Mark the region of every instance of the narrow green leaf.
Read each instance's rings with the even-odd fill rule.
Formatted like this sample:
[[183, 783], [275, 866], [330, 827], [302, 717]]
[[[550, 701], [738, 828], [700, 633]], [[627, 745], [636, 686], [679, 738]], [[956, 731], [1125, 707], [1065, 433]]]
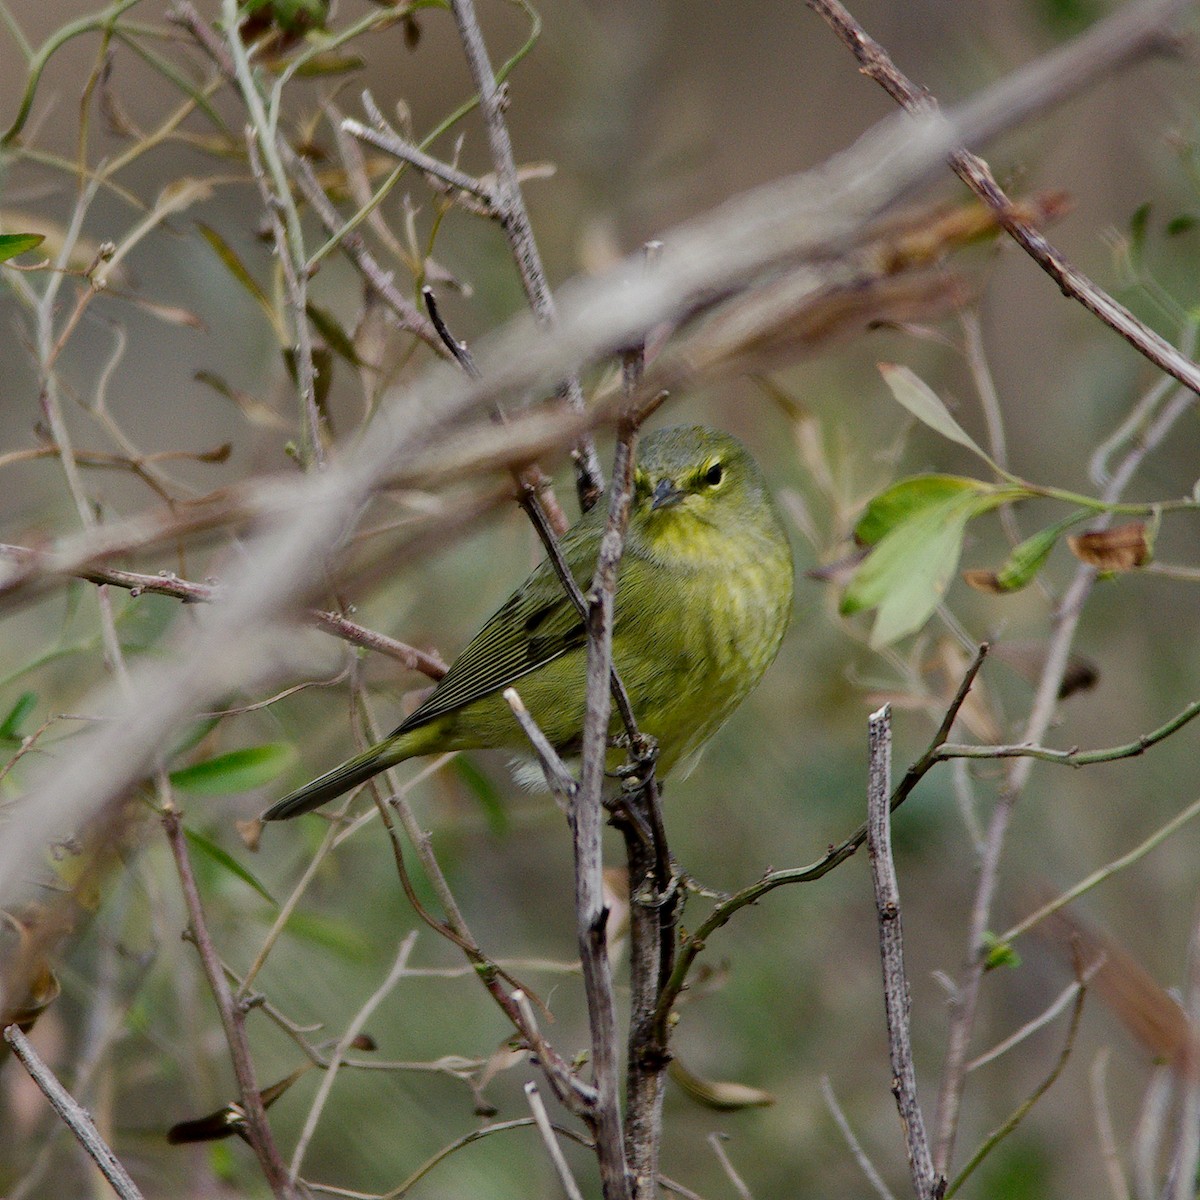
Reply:
[[1065, 531], [1091, 514], [1081, 510], [1055, 524], [1032, 535], [1013, 549], [1005, 563], [996, 574], [997, 589], [1004, 592], [1021, 590], [1035, 578], [1045, 564], [1053, 548]]
[[1165, 227], [1165, 234], [1170, 237], [1176, 237], [1188, 232], [1196, 226], [1198, 219], [1195, 215], [1185, 213], [1172, 218]]
[[345, 958], [354, 961], [369, 961], [376, 951], [370, 940], [359, 927], [337, 918], [298, 908], [290, 916], [285, 927], [289, 933], [303, 940], [333, 951]]
[[994, 491], [991, 486], [971, 478], [947, 475], [928, 474], [906, 478], [896, 483], [872, 499], [856, 525], [854, 535], [858, 543], [869, 546], [877, 543], [897, 526], [913, 517], [922, 510], [943, 505], [966, 494], [984, 495]]
[[0, 234], [0, 262], [4, 262], [40, 245], [44, 240], [44, 235], [30, 234]]
[[21, 695], [0, 724], [0, 740], [11, 741], [20, 741], [23, 736], [21, 728], [27, 718], [36, 706], [37, 698], [35, 693], [28, 691]]
[[263, 310], [273, 327], [278, 326], [278, 316], [268, 296], [238, 255], [219, 232], [203, 222], [197, 222], [201, 234], [228, 270]]
[[242, 748], [174, 771], [170, 774], [171, 783], [181, 790], [197, 795], [230, 795], [254, 789], [274, 780], [291, 767], [296, 757], [295, 747], [289, 743], [270, 743], [258, 746]]
[[319, 77], [348, 73], [362, 69], [365, 65], [365, 61], [362, 57], [352, 54], [339, 54], [335, 52], [319, 53], [308, 59], [296, 70], [295, 75], [300, 78]]
[[895, 364], [879, 363], [878, 368], [896, 400], [916, 418], [948, 439], [969, 449], [990, 462], [986, 454], [958, 423], [935, 392], [910, 369]]
[[225, 871], [233, 875], [258, 893], [274, 907], [278, 907], [278, 903], [253, 873], [243, 866], [224, 849], [203, 835], [191, 829], [185, 828], [184, 833], [189, 845], [195, 850]]
[[455, 772], [479, 802], [492, 833], [498, 835], [504, 835], [508, 829], [508, 817], [500, 794], [488, 777], [465, 756], [459, 755], [453, 760], [452, 767]]
[[353, 366], [358, 367], [363, 365], [351, 339], [343, 329], [337, 320], [329, 311], [309, 302], [305, 309], [314, 327], [325, 341], [329, 348]]

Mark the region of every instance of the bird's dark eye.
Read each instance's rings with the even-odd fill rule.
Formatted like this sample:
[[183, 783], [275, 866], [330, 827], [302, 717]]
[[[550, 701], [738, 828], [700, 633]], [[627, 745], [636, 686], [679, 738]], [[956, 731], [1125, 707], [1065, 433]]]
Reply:
[[723, 476], [723, 466], [719, 461], [710, 466], [703, 476], [703, 480], [706, 485], [714, 487], [718, 486], [722, 482]]

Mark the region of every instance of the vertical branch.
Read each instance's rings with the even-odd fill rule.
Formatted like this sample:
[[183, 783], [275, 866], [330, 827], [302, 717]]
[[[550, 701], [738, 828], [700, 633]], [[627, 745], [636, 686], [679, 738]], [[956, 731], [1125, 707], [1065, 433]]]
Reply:
[[612, 630], [618, 567], [623, 548], [632, 496], [634, 447], [637, 434], [636, 424], [622, 420], [615, 451], [608, 520], [601, 542], [591, 590], [586, 598], [587, 658], [581, 782], [570, 813], [575, 852], [577, 929], [592, 1038], [592, 1051], [597, 1097], [595, 1133], [605, 1200], [628, 1200], [631, 1194], [620, 1121], [615, 1003], [606, 932], [608, 910], [604, 900], [602, 873], [602, 793], [607, 755], [611, 706]]
[[[618, 822], [625, 841], [630, 895], [630, 1012], [627, 1056], [625, 1142], [634, 1200], [655, 1196], [657, 1187], [667, 1053], [665, 1025], [660, 1029], [655, 1019], [660, 994], [674, 967], [675, 905], [671, 898], [672, 874], [653, 759], [636, 738], [630, 756], [644, 769], [637, 788], [627, 794], [628, 817]], [[623, 354], [622, 382], [628, 421], [642, 422], [642, 412], [633, 418], [634, 401], [644, 374], [645, 352], [641, 344]], [[632, 453], [625, 457], [620, 469], [614, 464], [613, 494], [633, 491]], [[656, 251], [647, 246], [648, 260]]]
[[890, 831], [891, 722], [889, 706], [884, 706], [869, 717], [869, 766], [867, 844], [876, 901], [893, 1092], [903, 1126], [914, 1191], [919, 1200], [937, 1200], [944, 1192], [945, 1180], [935, 1173], [917, 1094], [911, 1040], [909, 988], [904, 965], [900, 900], [891, 848]]
[[262, 193], [284, 275], [289, 306], [292, 310], [296, 380], [302, 406], [303, 464], [324, 466], [324, 452], [320, 431], [320, 416], [317, 405], [311, 339], [307, 316], [307, 278], [306, 259], [301, 222], [280, 150], [280, 139], [275, 125], [270, 121], [250, 61], [250, 54], [241, 38], [237, 0], [221, 0], [222, 20], [230, 49], [235, 79], [249, 118], [248, 139], [252, 169]]
[[190, 930], [223, 1025], [240, 1094], [240, 1106], [244, 1115], [246, 1136], [260, 1164], [269, 1187], [279, 1200], [299, 1200], [298, 1193], [278, 1152], [261, 1097], [245, 1031], [245, 1010], [235, 1000], [205, 922], [201, 901], [191, 866], [179, 813], [173, 806], [163, 809], [162, 820], [180, 878], [182, 891], [189, 918]]
[[[498, 85], [481, 32], [472, 0], [451, 0], [451, 6], [479, 97], [496, 174], [496, 205], [498, 218], [515, 259], [529, 303], [540, 324], [555, 324], [557, 311], [529, 219], [517, 173], [511, 141], [504, 116], [506, 97]], [[604, 492], [603, 476], [591, 437], [584, 434], [573, 451], [577, 488], [582, 511], [588, 511]], [[583, 411], [585, 403], [578, 375], [572, 374], [560, 387], [571, 408]]]

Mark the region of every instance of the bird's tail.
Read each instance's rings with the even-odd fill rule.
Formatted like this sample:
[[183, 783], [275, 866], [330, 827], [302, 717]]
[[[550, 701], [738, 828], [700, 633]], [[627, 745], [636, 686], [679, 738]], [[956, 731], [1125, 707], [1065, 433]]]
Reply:
[[273, 821], [289, 819], [307, 812], [339, 796], [407, 757], [406, 753], [397, 753], [396, 739], [392, 738], [359, 754], [280, 799], [262, 814], [263, 821]]

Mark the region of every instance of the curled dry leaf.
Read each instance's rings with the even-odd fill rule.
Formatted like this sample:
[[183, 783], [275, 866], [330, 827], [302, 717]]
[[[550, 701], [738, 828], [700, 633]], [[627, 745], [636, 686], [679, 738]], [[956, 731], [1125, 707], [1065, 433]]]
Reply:
[[243, 843], [249, 851], [256, 852], [259, 848], [264, 825], [263, 821], [257, 817], [251, 820], [241, 820], [235, 821], [235, 828]]
[[1107, 529], [1082, 533], [1067, 539], [1071, 551], [1082, 561], [1102, 571], [1119, 572], [1134, 570], [1148, 563], [1152, 557], [1152, 548], [1145, 521], [1136, 521]]
[[705, 1106], [720, 1111], [735, 1111], [752, 1107], [766, 1107], [774, 1104], [777, 1100], [772, 1094], [758, 1088], [731, 1081], [714, 1081], [697, 1076], [685, 1067], [679, 1058], [675, 1056], [668, 1068], [669, 1075], [692, 1099]]
[[[1046, 662], [1049, 644], [1044, 641], [1017, 640], [1009, 642], [993, 642], [990, 658], [1003, 662], [1033, 686], [1036, 686]], [[1069, 659], [1058, 694], [1058, 699], [1064, 699], [1077, 692], [1090, 690], [1096, 686], [1100, 677], [1097, 665], [1083, 656], [1072, 654]]]
[[[39, 936], [39, 926], [45, 918], [38, 910], [32, 908], [20, 914], [0, 912], [0, 995], [4, 1002], [0, 1014], [0, 1028], [14, 1023], [27, 1033], [38, 1018], [57, 998], [62, 988], [46, 957]], [[0, 1058], [7, 1054], [7, 1044], [3, 1048]]]
[[[892, 273], [938, 262], [953, 250], [994, 237], [1000, 232], [998, 215], [992, 207], [972, 199], [966, 203], [936, 205], [914, 211], [901, 212], [878, 228], [877, 240], [873, 248], [878, 268], [885, 273]], [[1007, 211], [1011, 218], [1036, 228], [1042, 228], [1070, 211], [1073, 202], [1065, 191], [1049, 190], [1011, 203]]]
[[1190, 1074], [1200, 1067], [1200, 1044], [1183, 1008], [1126, 949], [1109, 936], [1092, 929], [1067, 909], [1062, 909], [1044, 923], [1044, 936], [1056, 943], [1069, 955], [1077, 974], [1095, 971], [1092, 984], [1129, 1033], [1154, 1057]]

